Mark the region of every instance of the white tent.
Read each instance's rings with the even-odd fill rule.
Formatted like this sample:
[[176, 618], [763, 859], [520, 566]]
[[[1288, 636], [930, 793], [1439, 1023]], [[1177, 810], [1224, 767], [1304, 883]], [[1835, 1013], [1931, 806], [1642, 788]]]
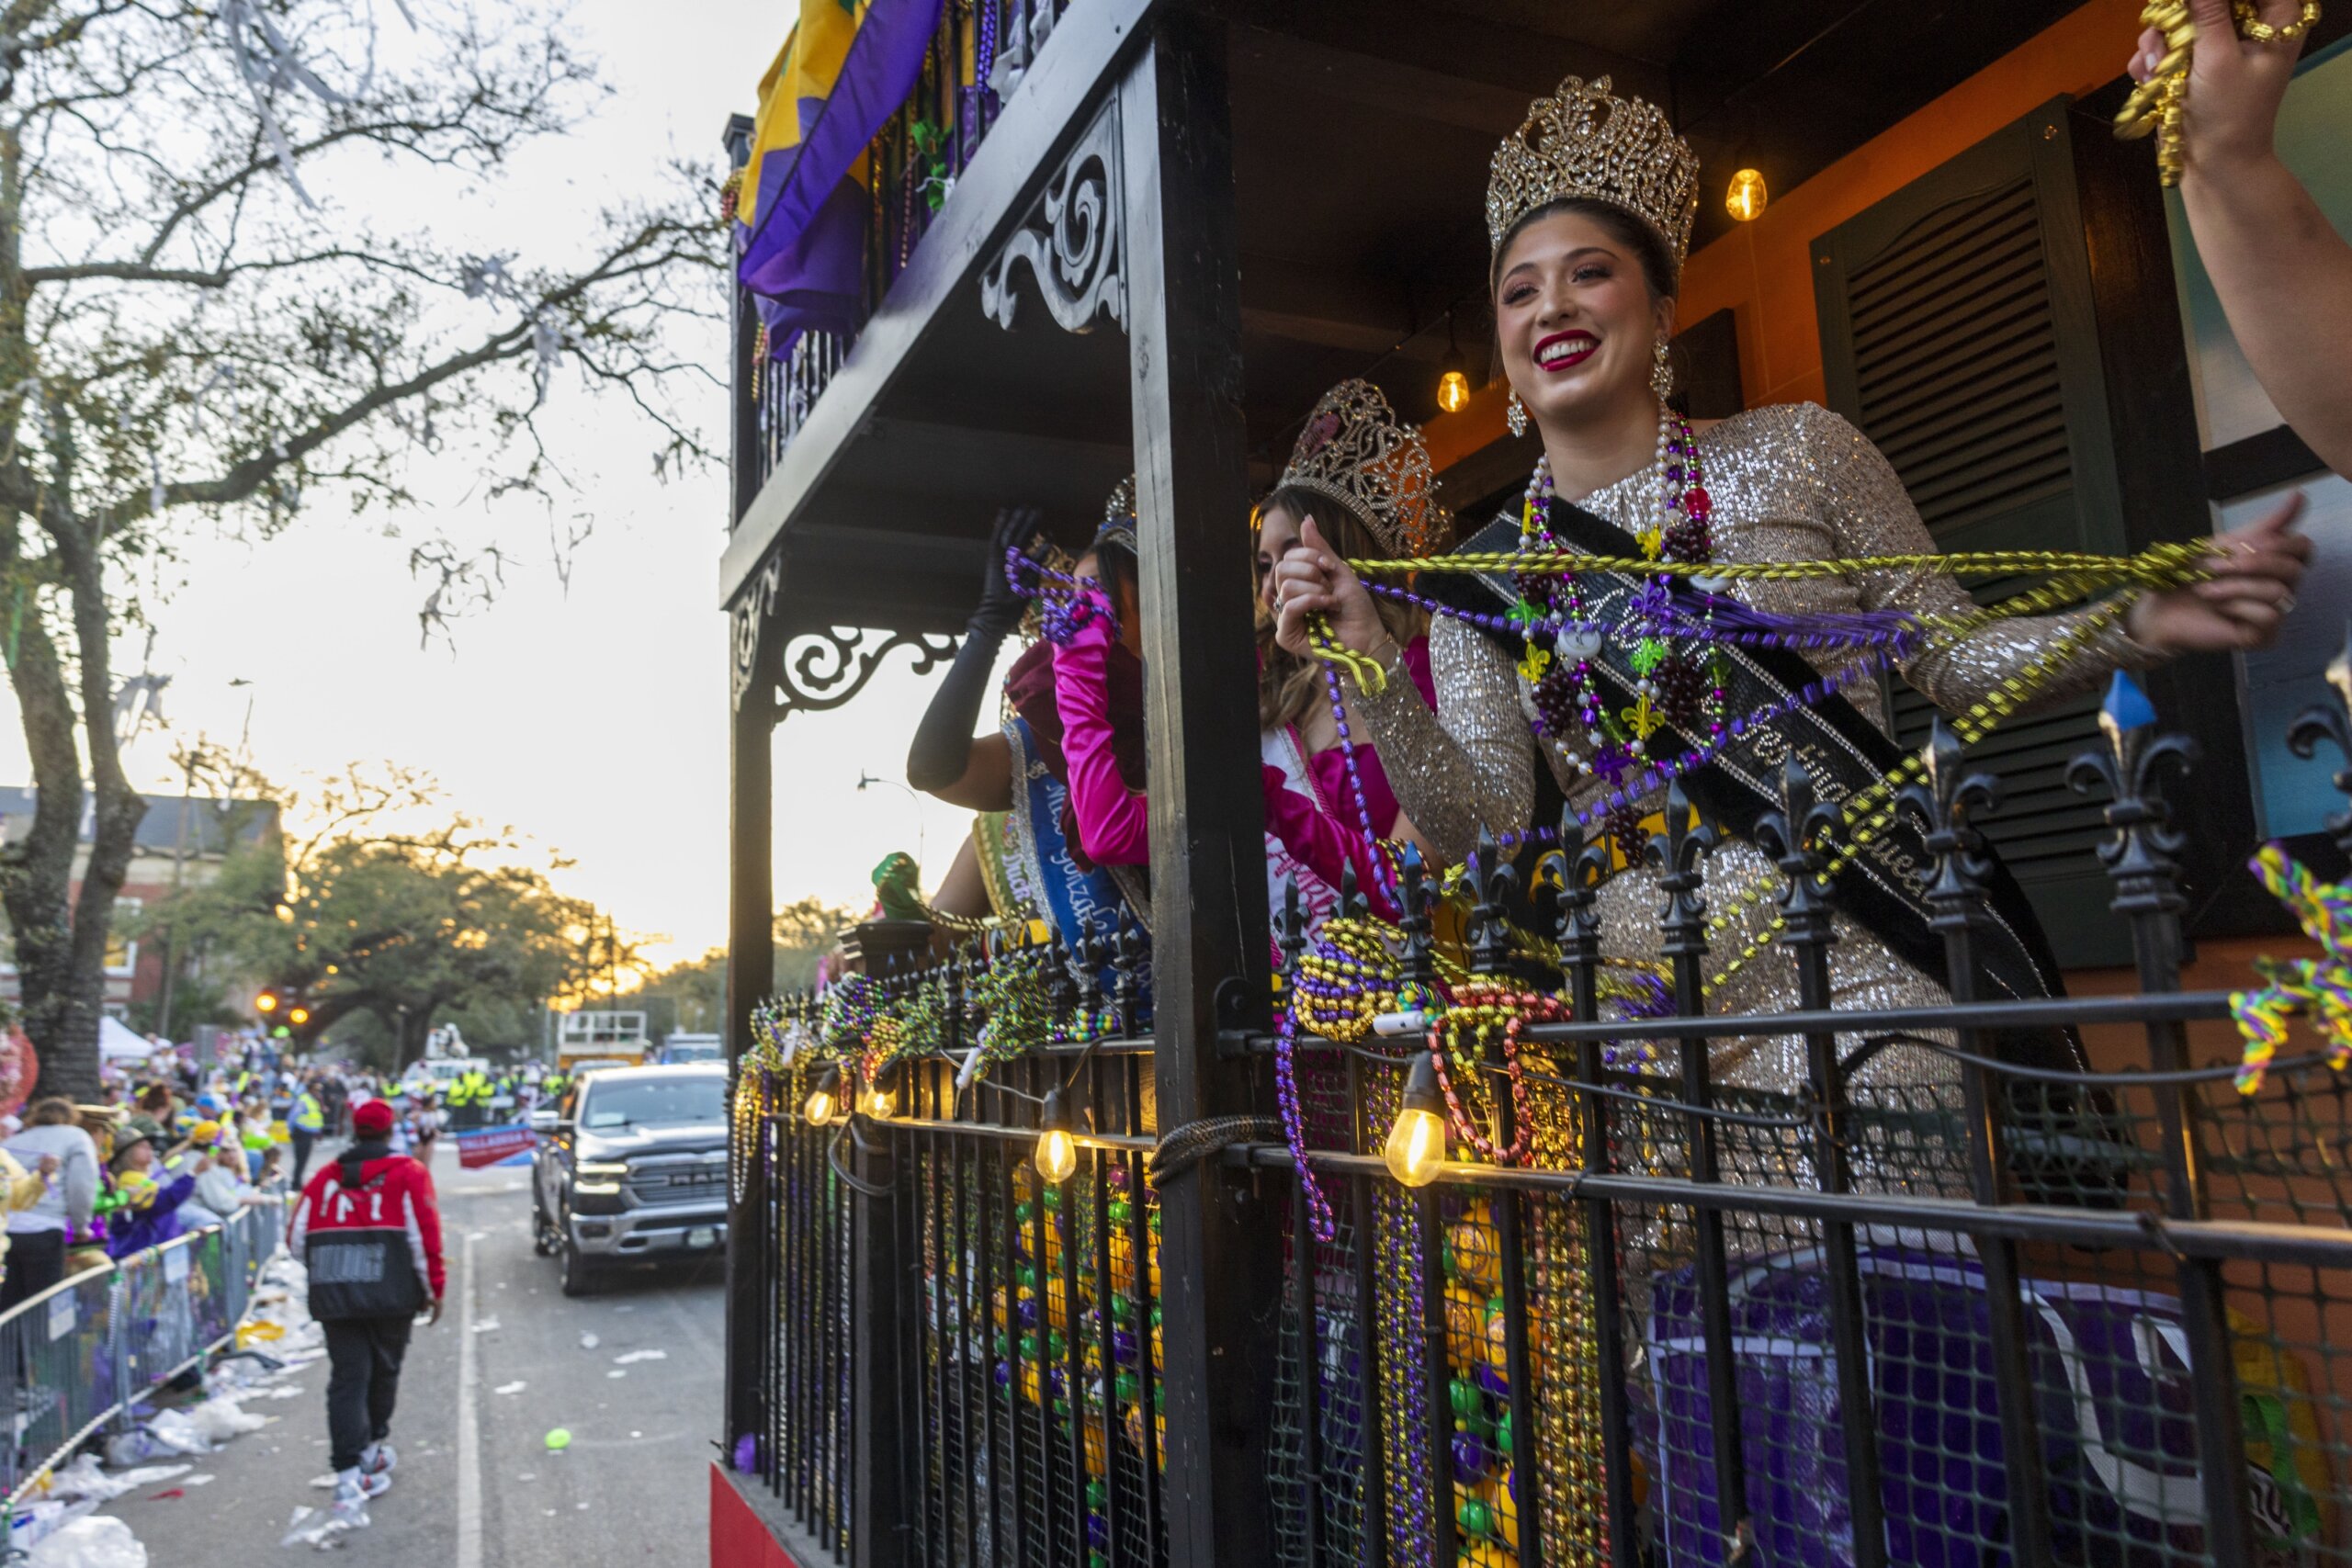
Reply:
[[102, 1060], [146, 1059], [155, 1052], [155, 1046], [115, 1018], [102, 1015], [99, 1021], [99, 1046]]

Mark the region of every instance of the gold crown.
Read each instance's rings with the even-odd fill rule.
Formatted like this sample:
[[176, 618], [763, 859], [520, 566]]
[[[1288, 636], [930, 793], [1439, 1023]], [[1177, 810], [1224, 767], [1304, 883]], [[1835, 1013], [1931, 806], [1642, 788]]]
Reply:
[[1106, 502], [1104, 513], [1094, 538], [1096, 546], [1107, 541], [1121, 544], [1132, 554], [1140, 555], [1136, 528], [1137, 515], [1136, 476], [1131, 473], [1115, 486]]
[[1527, 214], [1557, 200], [1578, 198], [1603, 202], [1626, 211], [1648, 225], [1667, 245], [1678, 268], [1686, 256], [1698, 206], [1698, 163], [1688, 143], [1676, 133], [1664, 112], [1637, 97], [1627, 101], [1611, 96], [1610, 77], [1589, 83], [1569, 76], [1554, 95], [1535, 100], [1521, 128], [1502, 142], [1492, 160], [1486, 211], [1492, 246], [1498, 254], [1513, 228]]
[[1436, 498], [1438, 484], [1430, 455], [1417, 429], [1399, 423], [1382, 390], [1366, 380], [1352, 378], [1328, 390], [1310, 415], [1277, 486], [1298, 486], [1340, 500], [1367, 522], [1385, 550], [1395, 559], [1438, 554], [1450, 541], [1453, 519]]

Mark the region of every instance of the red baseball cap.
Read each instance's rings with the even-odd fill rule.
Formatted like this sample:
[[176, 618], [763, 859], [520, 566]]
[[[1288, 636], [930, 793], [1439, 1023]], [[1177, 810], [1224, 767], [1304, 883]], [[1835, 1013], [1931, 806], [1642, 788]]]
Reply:
[[354, 1109], [353, 1124], [356, 1134], [361, 1136], [379, 1136], [390, 1133], [394, 1121], [394, 1111], [390, 1102], [382, 1100], [372, 1100]]

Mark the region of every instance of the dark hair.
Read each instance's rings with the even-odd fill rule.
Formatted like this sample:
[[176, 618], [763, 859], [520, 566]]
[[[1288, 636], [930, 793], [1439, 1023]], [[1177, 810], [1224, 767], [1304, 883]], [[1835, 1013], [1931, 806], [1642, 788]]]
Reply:
[[1640, 265], [1653, 299], [1673, 298], [1679, 290], [1679, 269], [1668, 244], [1648, 224], [1619, 206], [1588, 197], [1566, 197], [1543, 205], [1524, 213], [1508, 231], [1490, 267], [1489, 293], [1498, 287], [1504, 261], [1516, 239], [1533, 222], [1564, 213], [1589, 219], [1633, 253]]
[[64, 1097], [53, 1096], [39, 1100], [31, 1106], [28, 1121], [32, 1125], [69, 1125], [78, 1123], [79, 1113], [74, 1101]]
[[1114, 610], [1123, 614], [1129, 604], [1140, 607], [1140, 571], [1136, 553], [1122, 536], [1099, 533], [1087, 550], [1095, 557], [1096, 575]]

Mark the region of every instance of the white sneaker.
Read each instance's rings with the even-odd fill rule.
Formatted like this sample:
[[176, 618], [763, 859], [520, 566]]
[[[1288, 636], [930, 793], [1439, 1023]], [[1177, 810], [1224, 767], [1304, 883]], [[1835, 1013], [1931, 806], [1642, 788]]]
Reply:
[[347, 1529], [366, 1528], [369, 1523], [367, 1502], [386, 1494], [390, 1484], [389, 1477], [379, 1473], [371, 1475], [357, 1467], [338, 1473], [331, 1516]]
[[363, 1452], [359, 1469], [366, 1475], [387, 1475], [397, 1467], [398, 1458], [394, 1447], [387, 1440], [379, 1440], [369, 1445]]

